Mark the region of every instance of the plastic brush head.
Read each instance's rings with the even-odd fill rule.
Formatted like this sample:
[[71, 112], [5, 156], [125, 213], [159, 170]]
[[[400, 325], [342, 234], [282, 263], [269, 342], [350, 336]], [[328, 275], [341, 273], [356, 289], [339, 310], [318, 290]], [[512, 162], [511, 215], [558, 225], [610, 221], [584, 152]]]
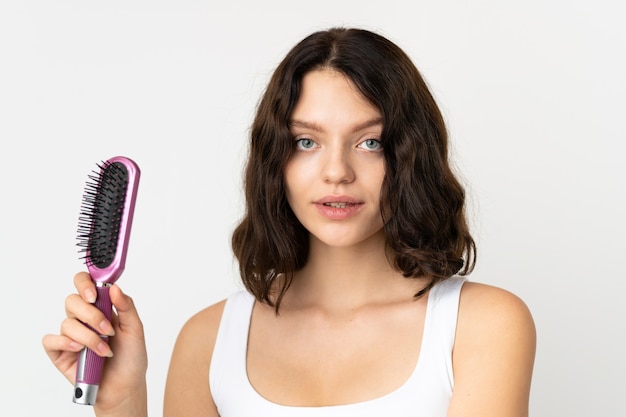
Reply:
[[82, 257], [92, 276], [95, 281], [113, 283], [121, 274], [125, 265], [126, 252], [134, 208], [139, 171], [135, 163], [127, 158], [121, 157], [115, 157], [98, 165], [100, 171], [94, 171], [85, 187], [79, 218], [77, 244], [81, 249]]
[[119, 232], [128, 183], [128, 172], [122, 164], [118, 163], [107, 164], [99, 165], [101, 170], [99, 175], [89, 175], [91, 182], [86, 183], [78, 229], [79, 246], [84, 248], [80, 251], [88, 254], [83, 257], [88, 266], [94, 265], [99, 268], [107, 268], [113, 261], [119, 237]]

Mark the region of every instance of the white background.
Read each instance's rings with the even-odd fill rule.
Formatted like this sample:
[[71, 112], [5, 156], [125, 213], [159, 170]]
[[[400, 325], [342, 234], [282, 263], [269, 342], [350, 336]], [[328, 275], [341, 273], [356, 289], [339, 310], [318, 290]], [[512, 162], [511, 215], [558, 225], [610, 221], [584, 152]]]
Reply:
[[88, 416], [91, 408], [71, 404], [71, 387], [49, 362], [39, 342], [45, 333], [56, 332], [64, 315], [63, 300], [72, 290], [72, 275], [83, 268], [76, 253], [75, 231], [84, 183], [97, 162], [119, 154], [134, 158], [141, 167], [142, 175], [127, 268], [118, 284], [135, 299], [145, 323], [150, 360], [149, 381], [151, 415], [159, 416], [168, 360], [178, 330], [189, 316], [240, 287], [228, 239], [242, 211], [240, 187], [248, 127], [267, 77], [290, 47], [311, 31], [337, 25], [359, 26], [377, 31], [399, 44], [414, 60], [429, 83], [449, 124], [455, 161], [468, 188], [473, 230], [479, 246], [479, 262], [472, 279], [506, 288], [522, 297], [533, 311], [538, 331], [538, 347], [531, 399], [531, 416], [625, 416], [626, 361], [623, 348], [626, 312], [623, 300], [626, 196], [624, 159], [626, 82], [624, 13], [618, 0], [434, 1], [319, 0], [315, 2], [155, 0], [149, 1], [3, 0], [0, 6], [0, 258], [2, 337], [0, 347], [0, 416]]

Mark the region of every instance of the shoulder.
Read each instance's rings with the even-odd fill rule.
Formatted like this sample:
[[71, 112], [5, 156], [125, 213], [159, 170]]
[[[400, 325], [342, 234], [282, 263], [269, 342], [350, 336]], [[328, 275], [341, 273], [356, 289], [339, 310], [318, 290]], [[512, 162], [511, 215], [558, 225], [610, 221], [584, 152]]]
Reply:
[[[253, 307], [255, 299], [249, 292], [242, 290], [229, 295], [231, 296], [201, 310], [192, 316], [186, 321], [181, 330], [178, 337], [177, 344], [188, 349], [201, 349], [208, 350], [209, 356], [211, 355], [217, 338], [218, 331], [223, 320], [228, 319], [232, 320], [239, 318], [243, 311]], [[225, 316], [227, 305], [230, 306], [228, 317]]]
[[[487, 319], [495, 325], [505, 322], [511, 325], [531, 326], [533, 322], [531, 313], [524, 301], [516, 295], [504, 289], [484, 284], [471, 282], [466, 282], [462, 287], [459, 308], [459, 317], [460, 325], [480, 326], [483, 325], [490, 326], [490, 324], [482, 322]], [[501, 319], [493, 322], [493, 319]]]
[[180, 331], [173, 350], [167, 378], [164, 403], [164, 416], [183, 414], [189, 416], [218, 416], [217, 411], [213, 402], [208, 383], [208, 377], [212, 354], [226, 300], [222, 300], [200, 311], [187, 320]]
[[207, 345], [207, 342], [215, 339], [219, 326], [224, 308], [227, 300], [225, 299], [203, 309], [192, 316], [186, 321], [181, 330], [178, 337], [180, 341], [194, 341], [201, 338], [204, 342], [203, 345]]
[[217, 335], [223, 311], [227, 300], [225, 299], [201, 310], [189, 318], [182, 327], [178, 335], [174, 349], [172, 361], [177, 360], [179, 356], [185, 359], [189, 354], [198, 355], [206, 360], [208, 366]]
[[535, 338], [535, 329], [533, 317], [525, 302], [518, 296], [504, 289], [480, 283], [466, 282], [463, 286], [460, 298], [456, 341], [455, 348], [468, 349], [479, 347], [487, 343], [495, 344], [494, 350], [499, 343], [505, 343], [514, 339], [523, 347], [534, 350]]
[[[471, 414], [487, 416], [496, 415], [527, 416], [530, 385], [535, 353], [536, 333], [533, 317], [526, 304], [516, 295], [506, 290], [488, 285], [470, 282], [465, 282], [460, 296], [457, 330], [453, 354], [453, 365], [455, 388], [450, 415], [455, 416], [455, 410], [472, 410]], [[499, 395], [484, 395], [488, 392], [495, 393]]]

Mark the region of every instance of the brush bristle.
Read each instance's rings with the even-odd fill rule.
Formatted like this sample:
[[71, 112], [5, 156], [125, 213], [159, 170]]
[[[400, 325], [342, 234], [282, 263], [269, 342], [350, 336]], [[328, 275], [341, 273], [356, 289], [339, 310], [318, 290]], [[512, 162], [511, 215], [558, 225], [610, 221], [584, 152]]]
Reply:
[[78, 246], [83, 248], [79, 251], [86, 254], [82, 257], [88, 266], [93, 265], [99, 268], [107, 268], [113, 261], [118, 244], [120, 227], [128, 185], [128, 172], [126, 167], [118, 162], [109, 163], [104, 162], [99, 166], [100, 170], [89, 176], [89, 180], [86, 185], [81, 207], [78, 229]]

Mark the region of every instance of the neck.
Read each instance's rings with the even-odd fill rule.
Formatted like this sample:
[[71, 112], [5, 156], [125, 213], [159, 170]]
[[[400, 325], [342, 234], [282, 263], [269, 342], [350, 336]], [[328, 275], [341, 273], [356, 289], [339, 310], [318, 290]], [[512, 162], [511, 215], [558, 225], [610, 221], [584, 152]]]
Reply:
[[289, 299], [296, 301], [298, 306], [319, 307], [326, 310], [337, 311], [356, 308], [369, 304], [385, 302], [412, 297], [419, 289], [420, 283], [405, 278], [391, 266], [385, 252], [384, 238], [366, 242], [361, 245], [341, 248], [327, 246], [313, 239], [311, 243], [309, 257], [306, 266], [295, 274], [293, 282], [284, 301]]

